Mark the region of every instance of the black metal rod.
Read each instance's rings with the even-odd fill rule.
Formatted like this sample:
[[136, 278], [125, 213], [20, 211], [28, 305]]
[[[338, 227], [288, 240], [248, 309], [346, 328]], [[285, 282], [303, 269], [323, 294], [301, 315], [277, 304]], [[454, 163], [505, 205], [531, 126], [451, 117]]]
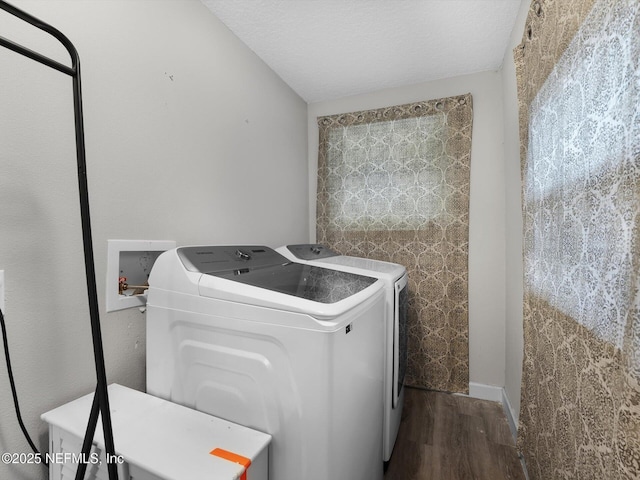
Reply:
[[[72, 64], [70, 68], [27, 48], [3, 38], [0, 44], [13, 51], [69, 75], [73, 77], [74, 113], [79, 194], [88, 300], [89, 306], [97, 381], [94, 402], [99, 408], [92, 407], [83, 444], [82, 456], [88, 460], [97, 422], [98, 415], [102, 413], [102, 419], [109, 480], [118, 480], [117, 465], [112, 459], [116, 459], [108, 397], [107, 382], [98, 306], [91, 228], [88, 190], [86, 170], [86, 162], [79, 55], [75, 47], [66, 36], [52, 26], [13, 6], [4, 1], [0, 0], [0, 8], [22, 20], [48, 33], [61, 42], [70, 55]], [[82, 480], [83, 471], [79, 468], [76, 475], [76, 480]]]
[[[107, 389], [107, 381], [101, 332], [95, 275], [95, 265], [93, 253], [86, 167], [82, 100], [80, 76], [80, 64], [77, 52], [73, 49], [75, 56], [74, 62], [76, 73], [73, 77], [74, 101], [74, 112], [76, 128], [76, 141], [78, 176], [85, 262], [85, 266], [92, 333], [93, 345], [97, 379], [96, 395], [98, 396], [102, 418], [103, 430], [107, 460], [107, 466], [110, 480], [118, 480], [117, 465], [113, 460], [115, 456], [115, 451]], [[90, 436], [88, 427], [85, 437]], [[83, 451], [87, 459], [89, 452]], [[80, 476], [75, 480], [82, 480]], [[93, 438], [93, 431], [90, 437]]]
[[75, 73], [73, 69], [50, 58], [40, 54], [34, 51], [0, 36], [0, 44], [6, 48], [11, 50], [40, 63], [48, 66], [68, 75], [73, 76]]
[[[99, 404], [99, 398], [96, 391], [93, 400], [89, 420], [87, 428], [87, 432], [91, 431], [91, 436], [85, 435], [81, 452], [83, 452], [86, 456], [86, 452], [90, 452], [93, 438], [97, 424], [100, 405]], [[85, 475], [87, 466], [87, 462], [80, 462], [76, 471], [76, 479], [83, 479]]]

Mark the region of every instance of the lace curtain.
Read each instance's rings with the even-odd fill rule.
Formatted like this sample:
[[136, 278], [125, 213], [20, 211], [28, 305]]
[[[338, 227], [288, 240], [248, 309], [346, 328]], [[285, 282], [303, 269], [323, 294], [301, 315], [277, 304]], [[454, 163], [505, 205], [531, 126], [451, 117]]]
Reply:
[[407, 384], [454, 392], [468, 392], [468, 234], [469, 174], [472, 120], [472, 96], [468, 94], [459, 96], [380, 109], [319, 118], [318, 200], [317, 205], [317, 241], [343, 254], [365, 257], [398, 263], [408, 267], [410, 302], [409, 311]]
[[520, 109], [524, 229], [524, 357], [519, 442], [531, 479], [640, 479], [640, 169], [640, 3], [636, 0], [538, 0], [532, 2], [522, 43], [515, 51]]

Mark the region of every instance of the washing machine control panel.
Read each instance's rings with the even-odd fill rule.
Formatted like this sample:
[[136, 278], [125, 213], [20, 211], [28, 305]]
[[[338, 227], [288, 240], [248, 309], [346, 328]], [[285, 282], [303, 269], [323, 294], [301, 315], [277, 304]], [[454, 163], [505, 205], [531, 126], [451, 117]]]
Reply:
[[295, 245], [287, 245], [287, 249], [293, 253], [298, 258], [304, 260], [313, 260], [322, 259], [340, 255], [322, 244], [297, 244]]
[[213, 273], [227, 271], [239, 271], [270, 266], [281, 265], [288, 263], [287, 259], [269, 247], [263, 246], [196, 246], [178, 248], [176, 252], [187, 270], [202, 273]]

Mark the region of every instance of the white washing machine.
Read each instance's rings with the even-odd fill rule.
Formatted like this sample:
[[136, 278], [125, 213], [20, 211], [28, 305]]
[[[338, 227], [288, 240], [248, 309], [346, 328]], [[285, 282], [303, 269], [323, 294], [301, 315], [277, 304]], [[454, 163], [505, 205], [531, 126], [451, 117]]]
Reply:
[[147, 387], [148, 393], [272, 435], [269, 466], [270, 478], [274, 480], [381, 480], [383, 475], [382, 448], [384, 301], [383, 282], [373, 277], [291, 262], [270, 248], [262, 246], [200, 246], [176, 248], [159, 255], [150, 274], [147, 307]]
[[341, 255], [320, 244], [299, 244], [279, 247], [276, 251], [291, 260], [377, 278], [383, 281], [385, 285], [385, 354], [384, 377], [383, 438], [383, 458], [385, 462], [390, 459], [399, 429], [404, 401], [404, 379], [407, 363], [407, 326], [408, 304], [407, 272], [404, 266], [393, 263], [357, 257]]

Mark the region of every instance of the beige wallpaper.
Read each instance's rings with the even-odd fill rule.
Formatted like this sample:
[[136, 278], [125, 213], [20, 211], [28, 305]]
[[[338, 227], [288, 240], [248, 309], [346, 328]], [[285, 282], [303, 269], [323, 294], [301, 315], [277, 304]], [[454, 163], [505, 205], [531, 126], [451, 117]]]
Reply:
[[317, 227], [317, 240], [344, 254], [395, 262], [406, 266], [409, 274], [410, 301], [408, 335], [408, 366], [406, 382], [410, 385], [455, 392], [468, 392], [469, 372], [468, 323], [468, 253], [469, 179], [472, 121], [472, 96], [468, 94], [381, 109], [318, 118], [319, 136]]
[[640, 479], [640, 237], [640, 25], [640, 4], [634, 0], [533, 1], [521, 45], [515, 51], [518, 74], [522, 159], [524, 231], [524, 364], [519, 436], [518, 442], [532, 479]]

